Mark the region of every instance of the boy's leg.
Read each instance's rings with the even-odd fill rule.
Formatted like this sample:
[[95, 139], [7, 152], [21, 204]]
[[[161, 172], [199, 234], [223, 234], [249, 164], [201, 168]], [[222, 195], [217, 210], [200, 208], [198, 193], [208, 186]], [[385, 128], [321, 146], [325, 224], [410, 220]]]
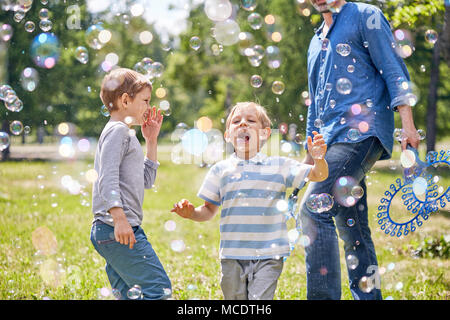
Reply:
[[[132, 227], [135, 233], [136, 243], [131, 250], [128, 245], [122, 245], [114, 240], [114, 228], [105, 224], [100, 224], [93, 227], [93, 233], [91, 239], [96, 249], [105, 259], [110, 266], [121, 279], [125, 282], [129, 289], [135, 285], [139, 285], [142, 289], [142, 295], [144, 299], [162, 299], [169, 298], [167, 294], [171, 288], [171, 283], [164, 269], [141, 227]], [[121, 292], [123, 300], [129, 297]]]
[[[347, 208], [336, 202], [330, 211], [319, 213], [310, 211], [306, 205], [305, 201], [312, 194], [327, 193], [333, 196], [333, 187], [338, 178], [344, 176], [351, 176], [358, 182], [362, 181], [368, 171], [379, 158], [382, 152], [382, 146], [377, 138], [372, 137], [356, 143], [337, 144], [330, 146], [325, 158], [329, 165], [329, 177], [324, 181], [310, 183], [305, 193], [301, 206], [301, 217], [303, 234], [309, 238], [309, 245], [305, 246], [307, 278], [307, 299], [340, 299], [341, 293], [339, 249], [334, 218], [338, 227], [340, 236], [344, 241], [347, 249], [354, 246], [353, 239], [358, 239], [360, 247], [366, 249], [358, 251], [360, 264], [357, 276], [351, 265], [347, 265], [352, 276], [352, 283], [355, 284], [355, 277], [361, 277], [363, 273], [362, 269], [366, 270], [371, 265], [376, 265], [376, 257], [368, 226], [367, 211], [361, 214], [356, 210], [361, 204], [367, 209], [367, 204], [363, 198], [352, 207]], [[347, 223], [350, 218], [360, 222], [358, 227], [349, 227]], [[354, 290], [359, 290], [353, 286], [352, 291], [354, 298], [362, 298], [359, 294], [355, 294]], [[377, 298], [378, 294], [372, 297]]]
[[244, 266], [240, 262], [240, 260], [230, 259], [221, 259], [221, 287], [225, 300], [247, 300], [247, 278], [245, 273]]
[[249, 270], [248, 279], [248, 300], [273, 300], [277, 285], [277, 282], [282, 272], [283, 266], [283, 259], [266, 259], [262, 260], [252, 260], [250, 265], [252, 270]]

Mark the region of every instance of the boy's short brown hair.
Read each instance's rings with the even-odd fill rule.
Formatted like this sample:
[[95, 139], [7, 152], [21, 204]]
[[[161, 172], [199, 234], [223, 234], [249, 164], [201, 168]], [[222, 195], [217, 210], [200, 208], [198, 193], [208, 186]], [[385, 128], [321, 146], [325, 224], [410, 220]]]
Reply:
[[256, 108], [257, 112], [257, 116], [262, 125], [263, 128], [269, 127], [270, 128], [272, 124], [272, 123], [267, 113], [267, 110], [262, 106], [254, 102], [239, 102], [234, 105], [230, 111], [226, 121], [226, 129], [227, 131], [231, 122], [231, 119], [235, 111], [239, 108], [244, 107], [253, 106]]
[[108, 108], [109, 112], [113, 111], [118, 109], [117, 103], [117, 99], [121, 97], [125, 92], [132, 98], [143, 89], [147, 87], [152, 91], [152, 86], [149, 80], [143, 75], [133, 70], [126, 68], [118, 68], [113, 70], [104, 77], [101, 86], [100, 97], [104, 105]]

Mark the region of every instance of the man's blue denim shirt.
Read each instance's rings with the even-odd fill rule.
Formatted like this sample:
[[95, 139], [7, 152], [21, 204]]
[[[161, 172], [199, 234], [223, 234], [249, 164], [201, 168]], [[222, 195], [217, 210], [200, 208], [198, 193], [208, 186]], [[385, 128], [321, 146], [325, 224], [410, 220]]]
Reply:
[[311, 102], [309, 107], [306, 134], [311, 137], [314, 130], [320, 132], [328, 145], [344, 142], [352, 143], [361, 141], [371, 136], [377, 136], [385, 149], [381, 159], [390, 159], [393, 146], [394, 112], [399, 105], [414, 105], [416, 98], [411, 92], [410, 77], [402, 58], [396, 52], [396, 42], [393, 37], [389, 23], [378, 7], [362, 3], [346, 3], [338, 13], [333, 13], [333, 22], [325, 39], [322, 34], [323, 22], [311, 41], [308, 52], [308, 65], [309, 91]]

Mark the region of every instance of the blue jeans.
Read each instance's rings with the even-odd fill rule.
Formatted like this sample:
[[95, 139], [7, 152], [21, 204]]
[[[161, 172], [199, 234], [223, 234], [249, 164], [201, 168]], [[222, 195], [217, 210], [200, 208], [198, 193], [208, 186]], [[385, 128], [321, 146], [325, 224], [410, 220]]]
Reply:
[[[341, 277], [339, 249], [336, 226], [339, 232], [339, 236], [344, 242], [344, 247], [351, 293], [354, 299], [382, 299], [379, 283], [378, 265], [368, 221], [367, 190], [364, 178], [366, 174], [381, 156], [383, 148], [377, 137], [370, 137], [358, 143], [340, 143], [334, 144], [329, 147], [325, 157], [329, 166], [329, 177], [323, 182], [310, 182], [303, 199], [301, 206], [301, 222], [304, 235], [309, 238], [309, 245], [305, 246], [307, 279], [307, 299], [326, 299], [339, 300], [341, 296]], [[319, 213], [315, 213], [309, 210], [305, 201], [312, 194], [328, 193], [333, 196], [333, 187], [338, 178], [344, 176], [352, 176], [364, 190], [364, 194], [355, 205], [348, 207], [339, 204], [336, 199], [331, 210]], [[359, 284], [363, 276], [368, 277], [373, 286], [364, 286], [367, 282], [362, 281], [362, 291]], [[349, 255], [356, 258], [357, 263], [351, 262], [347, 259]], [[374, 276], [378, 276], [377, 282], [373, 285]], [[348, 224], [350, 218], [353, 223]]]
[[136, 242], [132, 250], [128, 245], [123, 245], [116, 241], [114, 235], [114, 227], [108, 225], [97, 220], [93, 225], [91, 231], [91, 241], [97, 251], [106, 261], [106, 265], [105, 269], [112, 288], [120, 291], [120, 299], [129, 299], [127, 293], [129, 289], [135, 285], [140, 285], [142, 295], [138, 298], [153, 300], [165, 299], [171, 296], [166, 293], [171, 292], [171, 283], [159, 259], [148, 240], [141, 226], [132, 227], [135, 234]]

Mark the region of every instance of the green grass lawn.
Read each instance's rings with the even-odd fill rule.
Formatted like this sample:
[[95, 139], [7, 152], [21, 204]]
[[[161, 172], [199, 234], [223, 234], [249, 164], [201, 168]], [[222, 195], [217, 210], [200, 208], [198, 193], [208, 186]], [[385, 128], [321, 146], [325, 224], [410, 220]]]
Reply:
[[[90, 205], [91, 199], [91, 184], [86, 180], [85, 173], [92, 168], [92, 160], [69, 162], [5, 162], [0, 165], [0, 299], [113, 299], [100, 293], [102, 288], [110, 288], [104, 268], [104, 260], [93, 248], [89, 239], [92, 217]], [[192, 165], [174, 165], [166, 154], [159, 157], [161, 163], [154, 189], [145, 192], [143, 227], [173, 282], [173, 299], [223, 299], [220, 287], [220, 265], [218, 257], [219, 235], [219, 215], [210, 221], [199, 223], [180, 218], [169, 212], [174, 203], [182, 198], [190, 199], [196, 206], [203, 202], [195, 196], [208, 169]], [[370, 223], [381, 270], [381, 286], [384, 298], [401, 299], [433, 299], [446, 300], [450, 298], [449, 259], [435, 257], [417, 257], [410, 253], [426, 238], [437, 239], [444, 235], [450, 235], [450, 204], [433, 215], [416, 232], [401, 238], [388, 236], [379, 228], [376, 217], [378, 203], [390, 184], [401, 176], [399, 164], [397, 170], [378, 168], [369, 173], [369, 205]], [[306, 277], [303, 246], [298, 245], [287, 260], [274, 299], [306, 299]], [[49, 254], [37, 251], [32, 242], [32, 232], [43, 225], [49, 228], [56, 239], [55, 253]], [[65, 176], [70, 176], [82, 186], [80, 194], [72, 194], [62, 186], [61, 179]], [[341, 241], [342, 299], [352, 299], [347, 283], [347, 277]], [[450, 186], [450, 175], [448, 167], [438, 171], [443, 186]], [[173, 240], [183, 240], [185, 247], [181, 252], [175, 251], [170, 247]], [[176, 221], [176, 230], [170, 231], [165, 230], [165, 223], [169, 220]], [[401, 213], [403, 209], [400, 204], [394, 204], [394, 209]]]

